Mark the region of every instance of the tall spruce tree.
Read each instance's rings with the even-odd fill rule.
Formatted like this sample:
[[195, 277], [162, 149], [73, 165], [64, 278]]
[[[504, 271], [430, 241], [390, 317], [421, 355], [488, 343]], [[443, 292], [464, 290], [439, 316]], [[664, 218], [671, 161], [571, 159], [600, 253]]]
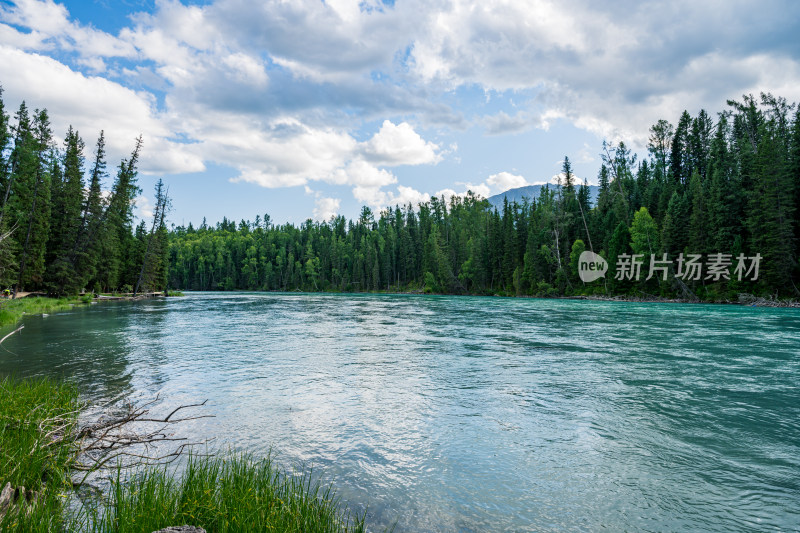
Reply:
[[106, 221], [104, 217], [104, 207], [102, 195], [102, 183], [106, 176], [105, 145], [104, 133], [101, 129], [95, 150], [95, 156], [90, 175], [89, 190], [82, 208], [82, 217], [78, 237], [72, 253], [73, 262], [76, 266], [77, 273], [83, 284], [92, 283], [90, 288], [94, 289], [102, 245], [104, 225]]
[[[165, 262], [168, 256], [168, 251], [166, 239], [166, 215], [170, 208], [170, 201], [168, 195], [168, 190], [164, 187], [163, 180], [159, 179], [155, 189], [155, 207], [151, 231], [144, 239], [145, 243], [140, 272], [134, 290], [134, 296], [141, 291], [164, 289], [167, 276]], [[248, 226], [244, 224], [240, 227], [244, 233], [248, 231]], [[314, 264], [314, 257], [309, 257]]]
[[140, 191], [136, 184], [138, 159], [142, 145], [142, 138], [139, 136], [130, 157], [120, 162], [109, 201], [103, 215], [104, 221], [100, 238], [100, 262], [98, 268], [97, 283], [103, 288], [111, 290], [127, 285], [132, 291], [139, 264], [134, 254], [134, 238], [132, 230], [133, 210], [134, 200]]
[[49, 231], [50, 207], [50, 170], [53, 153], [51, 149], [52, 135], [47, 110], [36, 110], [30, 136], [31, 143], [28, 161], [30, 165], [16, 178], [15, 189], [18, 193], [18, 215], [21, 219], [21, 227], [25, 230], [19, 232], [21, 247], [19, 265], [19, 271], [15, 288], [15, 295], [24, 288], [34, 289], [42, 287], [45, 264], [45, 254]]
[[8, 219], [4, 216], [5, 210], [5, 194], [9, 188], [11, 176], [11, 168], [9, 159], [10, 151], [11, 135], [9, 117], [5, 110], [3, 98], [3, 88], [0, 84], [0, 289], [9, 285], [12, 281], [16, 272], [16, 261], [13, 251], [11, 237], [16, 228], [8, 223]]
[[77, 247], [81, 225], [81, 213], [84, 200], [84, 185], [83, 181], [84, 167], [84, 144], [78, 133], [70, 126], [64, 142], [63, 176], [52, 175], [53, 208], [48, 246], [47, 284], [50, 292], [60, 295], [75, 293], [82, 288], [82, 280], [75, 267], [74, 251]]
[[691, 176], [692, 170], [692, 164], [690, 154], [690, 140], [689, 136], [691, 125], [691, 117], [687, 111], [684, 111], [679, 120], [671, 143], [670, 162], [670, 168], [669, 173], [672, 179], [673, 183], [682, 186], [687, 184]]
[[752, 190], [749, 196], [747, 221], [750, 237], [750, 253], [759, 253], [764, 259], [763, 273], [760, 285], [763, 289], [774, 291], [780, 294], [800, 294], [792, 282], [792, 275], [796, 266], [794, 234], [794, 190], [789, 155], [788, 109], [773, 110], [766, 116], [758, 109], [760, 127], [757, 134], [758, 142], [753, 163]]

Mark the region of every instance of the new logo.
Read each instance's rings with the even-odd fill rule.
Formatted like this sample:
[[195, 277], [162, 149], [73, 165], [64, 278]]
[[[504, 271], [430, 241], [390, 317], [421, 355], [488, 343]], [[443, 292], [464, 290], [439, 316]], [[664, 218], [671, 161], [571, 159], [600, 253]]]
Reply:
[[590, 251], [585, 251], [580, 254], [578, 272], [581, 280], [586, 283], [594, 281], [604, 276], [608, 269], [608, 263], [603, 257]]

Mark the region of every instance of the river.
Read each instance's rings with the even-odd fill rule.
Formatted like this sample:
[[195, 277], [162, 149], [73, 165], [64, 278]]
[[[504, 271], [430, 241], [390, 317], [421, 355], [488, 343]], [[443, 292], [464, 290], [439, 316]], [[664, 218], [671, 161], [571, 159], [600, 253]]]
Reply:
[[138, 302], [104, 303], [48, 316], [25, 318], [25, 329], [0, 346], [0, 374], [59, 377], [77, 383], [86, 398], [97, 401], [123, 393], [140, 402], [161, 394], [164, 408], [209, 399], [202, 413], [216, 416], [186, 423], [177, 430], [190, 438], [214, 437], [213, 447], [273, 455], [282, 466], [310, 465], [357, 512], [366, 508], [371, 531], [397, 522], [396, 531], [797, 531], [800, 526], [800, 310], [726, 306], [435, 296], [241, 293], [190, 293], [186, 297]]

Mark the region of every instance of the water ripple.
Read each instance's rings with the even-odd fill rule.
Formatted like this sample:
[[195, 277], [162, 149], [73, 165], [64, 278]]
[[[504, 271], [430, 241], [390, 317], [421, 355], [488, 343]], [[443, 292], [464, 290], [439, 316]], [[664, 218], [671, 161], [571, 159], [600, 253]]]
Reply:
[[284, 466], [314, 465], [356, 509], [366, 509], [375, 531], [397, 520], [397, 531], [678, 531], [794, 531], [800, 523], [800, 316], [796, 310], [694, 305], [481, 298], [354, 295], [200, 293], [165, 301], [111, 304], [26, 320], [24, 334], [6, 340], [0, 359], [0, 373], [59, 376], [77, 382], [89, 397], [102, 398], [121, 392], [143, 399], [160, 392], [170, 404], [207, 398], [215, 418], [196, 421], [181, 429], [190, 436], [217, 436], [217, 446], [265, 454], [272, 451]]

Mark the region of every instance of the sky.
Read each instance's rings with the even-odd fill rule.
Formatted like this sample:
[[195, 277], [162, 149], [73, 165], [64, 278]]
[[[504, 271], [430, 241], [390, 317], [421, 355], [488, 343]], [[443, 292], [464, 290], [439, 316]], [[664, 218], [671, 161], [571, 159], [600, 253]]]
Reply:
[[89, 162], [100, 130], [106, 137], [111, 184], [116, 164], [131, 153], [136, 136], [143, 135], [136, 213], [143, 217], [152, 212], [154, 182], [162, 177], [172, 199], [171, 221], [176, 224], [252, 219], [267, 212], [274, 223], [326, 220], [337, 213], [355, 218], [363, 204], [374, 210], [472, 191], [485, 196], [523, 185], [553, 181], [567, 155], [578, 177], [596, 183], [603, 141], [623, 142], [645, 158], [649, 127], [662, 117], [675, 124], [682, 110], [721, 112], [727, 100], [763, 91], [800, 101], [800, 1], [654, 1], [524, 0], [327, 0], [182, 2], [175, 0], [90, 0], [58, 3], [51, 0], [0, 1], [0, 83], [6, 108], [12, 115], [23, 99], [30, 108], [47, 108], [57, 140], [73, 125], [84, 139]]

